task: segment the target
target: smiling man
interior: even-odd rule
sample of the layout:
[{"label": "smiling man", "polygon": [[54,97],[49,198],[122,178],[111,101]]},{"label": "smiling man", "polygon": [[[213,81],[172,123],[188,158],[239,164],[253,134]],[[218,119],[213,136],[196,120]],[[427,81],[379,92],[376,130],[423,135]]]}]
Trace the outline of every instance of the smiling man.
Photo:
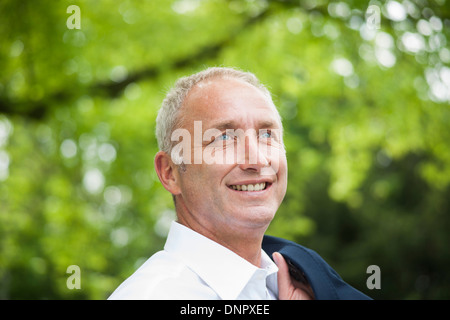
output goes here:
[{"label": "smiling man", "polygon": [[155,157],[155,169],[162,184],[173,196],[178,221],[172,223],[164,249],[151,257],[113,293],[110,299],[310,299],[368,298],[349,286],[314,252],[291,242],[277,238],[263,236],[286,194],[287,180],[287,165],[281,119],[268,91],[253,74],[229,68],[210,68],[179,80],[167,95],[158,114],[156,132],[160,150]]}]

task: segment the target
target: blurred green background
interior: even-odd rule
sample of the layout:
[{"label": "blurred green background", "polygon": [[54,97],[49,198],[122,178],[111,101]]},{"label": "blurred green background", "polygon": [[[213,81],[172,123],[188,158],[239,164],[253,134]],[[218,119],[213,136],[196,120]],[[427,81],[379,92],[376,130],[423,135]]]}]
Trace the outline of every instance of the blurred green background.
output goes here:
[{"label": "blurred green background", "polygon": [[[170,221],[174,218],[172,198],[161,186],[152,166],[157,147],[154,133],[156,113],[166,93],[177,78],[211,66],[232,66],[253,72],[271,89],[284,121],[289,171],[288,193],[267,233],[290,239],[316,250],[352,285],[376,299],[450,299],[450,109],[450,5],[444,0],[365,1],[281,0],[250,0],[102,1],[2,0],[0,4],[0,299],[104,299],[149,256],[162,248]],[[78,265],[81,270],[81,289],[69,290],[66,285],[68,265]],[[381,272],[381,290],[366,288],[368,265],[379,265]],[[68,29],[68,5],[80,7],[80,29]]]}]

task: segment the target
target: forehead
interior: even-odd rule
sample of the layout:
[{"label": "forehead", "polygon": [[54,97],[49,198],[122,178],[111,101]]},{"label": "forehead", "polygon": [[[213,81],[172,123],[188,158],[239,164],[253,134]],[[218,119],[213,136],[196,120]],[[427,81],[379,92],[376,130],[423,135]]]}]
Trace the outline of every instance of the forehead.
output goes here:
[{"label": "forehead", "polygon": [[248,83],[238,79],[216,79],[203,80],[192,88],[185,100],[181,111],[182,111],[184,121],[202,121],[208,123],[228,120],[238,124],[262,122],[267,123],[271,122],[277,127],[281,127],[281,124],[278,113],[271,99],[264,94],[260,89]]}]

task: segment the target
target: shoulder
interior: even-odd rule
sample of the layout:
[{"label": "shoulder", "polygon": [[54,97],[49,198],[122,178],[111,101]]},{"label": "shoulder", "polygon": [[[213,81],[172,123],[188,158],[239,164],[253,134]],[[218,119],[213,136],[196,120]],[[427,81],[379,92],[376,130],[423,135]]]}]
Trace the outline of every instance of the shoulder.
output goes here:
[{"label": "shoulder", "polygon": [[195,299],[197,295],[200,298],[205,296],[204,290],[208,290],[208,286],[202,285],[202,280],[194,273],[181,261],[164,251],[160,251],[152,256],[116,289],[108,299],[111,300],[143,300],[176,299]]},{"label": "shoulder", "polygon": [[312,259],[318,263],[326,263],[319,254],[315,251],[311,249],[298,244],[292,241],[272,236],[264,235],[262,246],[266,253],[271,256],[275,252],[280,251],[280,250],[290,255],[292,254],[296,256],[300,255],[304,257]]},{"label": "shoulder", "polygon": [[345,282],[339,275],[318,253],[313,250],[300,245],[288,240],[271,236],[265,236],[263,240],[263,249],[270,256],[274,252],[278,252],[291,261],[293,265],[303,272],[313,289],[316,298],[329,300],[340,299],[347,299],[351,300],[362,299],[371,299]]}]

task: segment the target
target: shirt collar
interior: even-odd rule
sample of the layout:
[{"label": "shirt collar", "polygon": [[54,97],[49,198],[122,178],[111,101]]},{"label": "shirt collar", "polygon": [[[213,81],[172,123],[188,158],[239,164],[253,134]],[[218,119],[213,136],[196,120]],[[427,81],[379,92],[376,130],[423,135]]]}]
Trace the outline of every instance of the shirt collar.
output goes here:
[{"label": "shirt collar", "polygon": [[[206,237],[174,221],[171,226],[164,249],[168,252],[174,254],[179,258],[217,293],[221,299],[228,300],[232,300],[236,299],[247,284],[258,270],[264,269],[268,276],[277,273],[278,268],[265,252],[261,248],[261,268],[256,267],[230,250]],[[277,293],[276,281],[271,276],[271,290]]]}]

